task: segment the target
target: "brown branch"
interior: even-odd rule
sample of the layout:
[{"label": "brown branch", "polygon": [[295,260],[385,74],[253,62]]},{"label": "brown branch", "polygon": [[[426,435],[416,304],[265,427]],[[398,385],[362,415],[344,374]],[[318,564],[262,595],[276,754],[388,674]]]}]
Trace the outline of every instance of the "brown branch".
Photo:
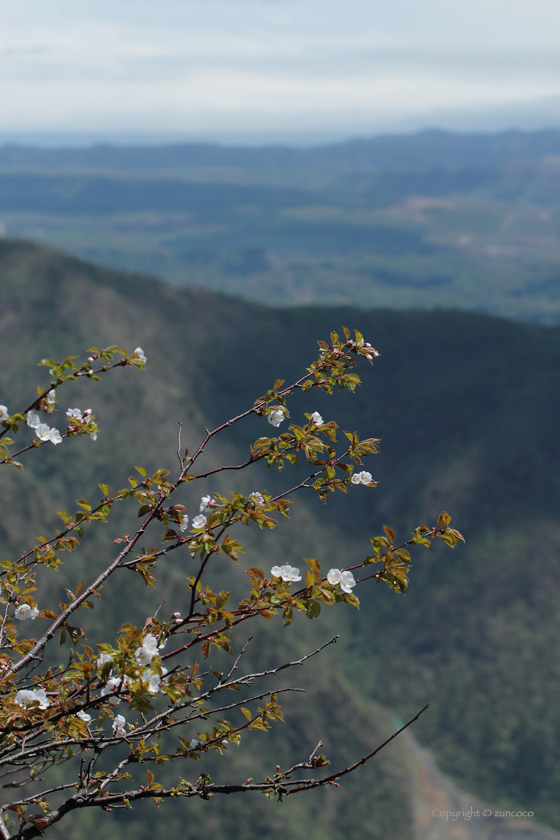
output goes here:
[{"label": "brown branch", "polygon": [[[382,750],[402,732],[418,719],[428,706],[424,708],[373,751],[353,764],[322,779],[289,780],[285,777],[297,769],[314,769],[314,756],[320,744],[316,748],[307,761],[296,764],[285,773],[261,783],[225,784],[206,783],[203,777],[199,778],[195,784],[185,783],[176,788],[162,789],[142,787],[138,789],[98,796],[77,795],[66,801],[60,808],[45,815],[38,815],[31,825],[23,825],[18,835],[21,840],[31,840],[43,833],[45,829],[62,819],[66,814],[78,808],[91,807],[99,807],[106,808],[148,798],[161,799],[175,797],[189,798],[195,795],[207,800],[211,795],[269,791],[282,797],[333,784],[339,779],[362,766]],[[130,764],[130,757],[124,761]]]},{"label": "brown branch", "polygon": [[[86,371],[79,370],[69,375],[77,377],[89,377],[93,375],[103,374],[114,368],[126,366],[126,360],[122,359],[110,365],[104,365],[100,368],[96,370]],[[31,410],[39,406],[40,402],[51,392],[70,380],[58,378],[55,383],[47,389],[23,410],[15,413],[25,415]],[[8,426],[0,431],[0,440],[12,427]]]},{"label": "brown branch", "polygon": [[[364,765],[414,722],[430,707],[427,703],[418,713],[388,738],[379,746],[370,753],[360,759],[352,765],[321,780],[310,780],[306,787],[301,789],[308,789],[322,785],[330,784],[340,778],[352,772],[359,767]],[[289,793],[299,792],[299,789],[291,792]]]}]

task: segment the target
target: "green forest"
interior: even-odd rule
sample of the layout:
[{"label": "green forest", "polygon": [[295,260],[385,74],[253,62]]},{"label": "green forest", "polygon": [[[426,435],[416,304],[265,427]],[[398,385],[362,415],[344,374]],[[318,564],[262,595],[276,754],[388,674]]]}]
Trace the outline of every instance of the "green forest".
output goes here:
[{"label": "green forest", "polygon": [[[340,641],[296,678],[308,695],[286,703],[287,721],[267,736],[258,732],[220,762],[210,762],[211,773],[244,777],[278,757],[310,752],[322,737],[328,757],[346,762],[361,754],[360,728],[368,726],[373,746],[427,703],[431,706],[414,728],[414,734],[461,789],[496,806],[532,809],[536,820],[560,831],[560,726],[557,715],[560,687],[556,650],[560,627],[558,554],[560,490],[558,460],[560,328],[545,322],[557,320],[557,299],[548,291],[522,309],[508,309],[508,301],[524,299],[495,286],[501,300],[486,309],[546,323],[530,323],[465,310],[478,308],[446,292],[420,299],[398,283],[398,310],[392,284],[383,298],[376,280],[360,291],[350,278],[338,306],[318,273],[315,291],[304,307],[277,308],[246,299],[255,296],[250,286],[205,284],[200,278],[189,287],[156,281],[157,257],[139,275],[130,249],[124,274],[21,239],[0,239],[1,399],[14,405],[35,393],[41,357],[60,358],[95,345],[142,346],[150,361],[142,377],[130,371],[101,385],[76,384],[77,401],[92,403],[101,430],[98,441],[69,441],[56,452],[43,447],[23,474],[11,471],[1,489],[2,507],[11,511],[0,524],[6,552],[17,552],[26,542],[29,515],[34,529],[54,528],[56,510],[71,505],[99,482],[122,485],[136,464],[167,467],[175,456],[178,420],[189,445],[198,441],[204,429],[246,408],[279,377],[288,381],[316,357],[316,341],[345,326],[359,330],[381,353],[356,395],[296,397],[290,412],[318,411],[344,429],[381,438],[380,453],[367,463],[379,487],[336,499],[325,507],[311,495],[273,535],[247,535],[245,565],[266,554],[266,562],[300,563],[306,555],[337,565],[360,561],[369,538],[389,524],[405,539],[416,525],[448,510],[467,543],[451,553],[443,548],[414,557],[410,588],[404,598],[372,582],[360,591],[361,609],[325,610],[317,620],[297,619],[297,634],[267,627],[251,657],[258,663],[305,651],[340,633]],[[259,798],[204,802],[138,806],[132,813],[94,816],[104,837],[258,838],[403,838],[412,838],[413,775],[404,740],[383,751],[378,761],[337,788],[281,805]],[[473,275],[487,257],[427,244],[419,221],[397,223],[418,268],[435,260],[466,260]],[[90,616],[92,634],[116,628],[123,597],[141,612],[147,596],[142,581],[114,593],[105,611]],[[99,530],[65,566],[63,583],[75,582],[112,544],[113,532]],[[256,417],[248,431],[235,427],[208,457],[210,463],[239,458],[259,431]],[[94,825],[88,813],[53,830],[59,840],[76,840]],[[295,213],[296,185],[289,186],[292,218],[324,226],[334,217],[323,209],[311,217],[305,204]],[[537,181],[538,164],[515,164],[522,204]],[[371,278],[383,261],[407,260],[399,238],[393,254],[371,256]],[[181,597],[177,572],[168,572],[160,583],[171,602]],[[499,216],[496,179],[483,175],[477,195],[493,195]],[[271,292],[264,272],[257,273],[268,304],[287,302]],[[356,205],[336,210],[337,220],[365,218]],[[262,486],[274,491],[278,475],[262,468]],[[526,284],[533,267],[531,254],[517,264]],[[367,226],[388,210],[368,207]],[[506,259],[494,261],[488,270],[509,273]],[[226,492],[232,483],[221,477],[211,492]],[[277,244],[291,221],[273,228]],[[345,258],[338,251],[336,272],[346,272]],[[211,259],[230,260],[217,246]],[[229,231],[237,249],[247,244]],[[241,270],[220,276],[247,278]]]}]

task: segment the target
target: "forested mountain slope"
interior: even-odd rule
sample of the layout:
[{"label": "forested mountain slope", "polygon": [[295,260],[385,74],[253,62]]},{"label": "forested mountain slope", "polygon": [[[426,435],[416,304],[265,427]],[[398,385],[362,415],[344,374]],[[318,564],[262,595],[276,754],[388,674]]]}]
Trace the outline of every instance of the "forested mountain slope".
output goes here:
[{"label": "forested mountain slope", "polygon": [[[259,659],[280,656],[280,649],[305,650],[340,629],[342,640],[309,677],[321,697],[321,714],[292,710],[289,745],[280,731],[276,745],[298,749],[333,720],[325,746],[343,761],[361,747],[351,735],[357,720],[370,721],[373,742],[393,724],[371,701],[384,703],[404,717],[431,703],[414,732],[461,785],[484,800],[533,809],[537,820],[560,828],[560,727],[556,713],[560,700],[560,674],[554,653],[560,636],[559,506],[560,478],[557,432],[560,419],[557,373],[560,360],[560,330],[451,311],[417,313],[319,308],[275,310],[195,290],[179,290],[140,276],[117,274],[23,242],[0,242],[0,297],[1,397],[10,407],[34,391],[39,357],[59,357],[94,344],[142,345],[150,361],[145,376],[132,370],[101,385],[83,383],[102,428],[98,441],[72,440],[53,451],[43,448],[23,475],[11,473],[2,490],[2,540],[9,550],[23,545],[29,514],[35,527],[54,527],[52,508],[72,504],[100,480],[123,486],[134,464],[169,465],[175,457],[177,420],[182,420],[189,443],[204,428],[249,406],[278,376],[290,381],[316,354],[316,340],[345,325],[358,328],[381,353],[373,369],[361,369],[363,384],[354,397],[344,394],[336,402],[325,395],[298,396],[291,415],[316,410],[345,429],[382,438],[380,453],[367,465],[380,484],[373,492],[360,487],[324,507],[311,496],[300,513],[271,536],[246,539],[248,565],[251,551],[296,564],[307,555],[338,566],[358,562],[368,551],[368,539],[388,523],[402,536],[446,508],[468,541],[466,547],[417,557],[407,598],[367,583],[360,590],[362,608],[298,623],[298,634],[270,634],[270,643],[253,654]],[[293,837],[305,825],[306,836],[353,837],[406,838],[410,830],[410,780],[397,753],[387,753],[371,772],[335,794],[341,798],[327,808],[308,799],[288,814]],[[282,823],[270,823],[269,803],[256,803],[255,826],[242,826],[241,804],[231,802],[214,818],[201,802],[196,825],[225,838],[231,823],[243,828],[245,837],[283,834]],[[229,442],[208,459],[236,458],[262,430],[262,421],[254,417],[247,429],[233,427]],[[76,579],[115,536],[100,530],[67,570]],[[142,610],[145,599],[141,581],[126,582],[126,594]],[[185,818],[164,817],[149,823],[150,838]],[[169,572],[162,584],[180,593],[181,569]],[[258,480],[269,489],[276,487],[278,476],[264,470]],[[146,829],[146,811],[133,818],[137,837]],[[109,628],[118,616],[102,618]],[[197,840],[196,827],[186,836]]]}]

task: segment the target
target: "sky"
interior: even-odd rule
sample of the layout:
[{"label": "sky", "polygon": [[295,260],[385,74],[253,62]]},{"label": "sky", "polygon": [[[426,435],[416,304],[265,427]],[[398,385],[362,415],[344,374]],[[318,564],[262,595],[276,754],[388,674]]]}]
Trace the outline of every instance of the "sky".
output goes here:
[{"label": "sky", "polygon": [[117,138],[182,137],[188,139],[309,141],[436,127],[465,131],[560,127],[560,3],[556,0],[47,0],[0,0],[0,138],[35,136]]}]

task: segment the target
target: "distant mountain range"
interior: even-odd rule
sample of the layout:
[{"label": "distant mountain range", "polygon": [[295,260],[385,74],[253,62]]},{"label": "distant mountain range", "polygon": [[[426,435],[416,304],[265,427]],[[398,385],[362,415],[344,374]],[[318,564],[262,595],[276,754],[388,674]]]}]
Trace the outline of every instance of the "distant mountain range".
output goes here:
[{"label": "distant mountain range", "polygon": [[277,145],[254,147],[231,146],[207,143],[187,143],[147,147],[100,144],[85,148],[38,148],[10,145],[0,146],[0,167],[15,169],[61,170],[80,168],[125,171],[157,171],[212,167],[233,167],[251,172],[261,170],[271,172],[331,168],[343,171],[367,171],[375,169],[420,170],[439,168],[482,168],[499,166],[510,161],[535,160],[547,156],[560,154],[560,131],[551,129],[534,132],[509,131],[496,134],[458,134],[436,130],[428,130],[413,134],[382,135],[308,148],[296,148]]}]

